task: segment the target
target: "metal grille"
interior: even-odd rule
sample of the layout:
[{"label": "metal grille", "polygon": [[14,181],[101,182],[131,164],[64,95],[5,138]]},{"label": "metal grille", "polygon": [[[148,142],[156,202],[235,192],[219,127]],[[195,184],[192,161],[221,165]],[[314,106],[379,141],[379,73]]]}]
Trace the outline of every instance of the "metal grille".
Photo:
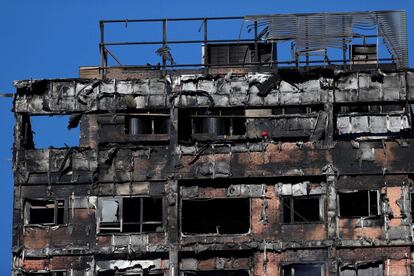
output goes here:
[{"label": "metal grille", "polygon": [[295,40],[296,48],[302,49],[342,48],[345,43],[350,43],[353,37],[358,37],[370,31],[377,31],[377,35],[384,39],[384,43],[398,66],[404,68],[408,67],[408,47],[407,38],[406,15],[404,11],[379,11],[375,12],[341,13],[301,14],[246,16],[248,20],[255,19],[263,26],[267,27],[267,39],[272,40]]}]

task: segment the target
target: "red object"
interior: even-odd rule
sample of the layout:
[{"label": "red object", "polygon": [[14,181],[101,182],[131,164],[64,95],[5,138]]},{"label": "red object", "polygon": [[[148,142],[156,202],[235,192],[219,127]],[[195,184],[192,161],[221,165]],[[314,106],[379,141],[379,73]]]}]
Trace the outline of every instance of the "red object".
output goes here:
[{"label": "red object", "polygon": [[261,131],[260,135],[265,138],[269,137],[269,132],[264,130],[262,131]]}]

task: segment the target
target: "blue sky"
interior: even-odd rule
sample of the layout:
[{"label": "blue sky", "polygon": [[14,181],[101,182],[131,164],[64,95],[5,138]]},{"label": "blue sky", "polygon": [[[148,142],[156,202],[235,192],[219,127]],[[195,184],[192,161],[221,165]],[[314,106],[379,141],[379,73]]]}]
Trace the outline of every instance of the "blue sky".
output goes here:
[{"label": "blue sky", "polygon": [[[253,14],[316,12],[384,10],[389,9],[405,9],[408,14],[408,23],[410,55],[414,45],[414,5],[411,0],[359,0],[335,1],[331,0],[253,1],[240,0],[236,1],[211,0],[207,1],[184,0],[180,1],[166,0],[151,1],[125,0],[114,1],[104,0],[26,0],[3,0],[0,11],[0,93],[13,92],[12,80],[39,78],[64,78],[77,77],[79,65],[97,65],[99,61],[98,49],[99,35],[98,20],[103,19],[116,19],[184,17],[234,16]],[[11,152],[14,120],[11,111],[11,99],[0,98],[0,120],[1,124],[0,139],[0,222],[0,275],[10,275],[11,259],[12,197],[13,185],[11,165],[12,156]],[[40,145],[46,145],[60,139],[66,123],[61,120],[56,120],[47,125],[36,124],[38,131],[46,134],[35,141]],[[118,50],[118,54],[127,62],[136,57],[129,49],[124,52]],[[149,27],[143,31],[145,35],[154,36],[155,32]],[[114,30],[114,38],[123,35],[123,30]],[[75,132],[68,139],[70,144],[77,133]],[[413,67],[413,56],[410,61],[410,66]]]}]

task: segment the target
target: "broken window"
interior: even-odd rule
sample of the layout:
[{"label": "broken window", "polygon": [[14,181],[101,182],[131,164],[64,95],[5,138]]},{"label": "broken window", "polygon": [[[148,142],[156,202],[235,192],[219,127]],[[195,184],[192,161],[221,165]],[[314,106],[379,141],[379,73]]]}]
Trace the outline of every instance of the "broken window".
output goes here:
[{"label": "broken window", "polygon": [[182,200],[182,232],[186,234],[238,234],[247,233],[250,228],[250,200],[247,198],[235,198],[227,199],[213,199],[191,200]]},{"label": "broken window", "polygon": [[[202,109],[192,110],[180,109],[178,116],[178,138],[180,142],[205,141],[240,140],[252,139],[256,140],[266,137],[289,139],[308,138],[312,133],[316,135],[315,129],[314,120],[323,109],[323,105],[309,105],[307,106],[287,106],[264,109],[248,109],[232,108],[210,109]],[[321,124],[321,132],[325,129],[324,123]],[[292,121],[284,121],[287,119],[278,117],[287,117]],[[321,118],[321,122],[326,120]],[[301,118],[296,119],[297,115]]]},{"label": "broken window", "polygon": [[23,148],[28,149],[34,149],[34,143],[33,134],[30,117],[29,115],[22,115],[21,120],[21,127],[22,131],[21,136],[22,137],[21,144]]},{"label": "broken window", "polygon": [[249,276],[249,272],[246,270],[213,270],[209,271],[197,271],[185,272],[184,271],[183,276]]},{"label": "broken window", "polygon": [[123,232],[156,232],[158,228],[162,228],[162,202],[160,198],[123,198]]},{"label": "broken window", "polygon": [[323,220],[323,201],[318,197],[282,197],[283,211],[283,223],[299,223],[318,222]]},{"label": "broken window", "polygon": [[181,110],[179,113],[179,124],[178,129],[179,140],[184,141],[199,140],[230,139],[238,139],[245,138],[246,132],[246,121],[245,114],[243,109],[219,109],[213,110],[199,109],[197,110]]},{"label": "broken window", "polygon": [[65,223],[65,200],[57,200],[49,199],[51,200],[34,199],[30,199],[25,201],[25,224],[28,225],[34,224],[49,225],[60,225]]},{"label": "broken window", "polygon": [[377,216],[380,214],[379,203],[379,191],[359,190],[361,191],[343,192],[338,193],[339,213],[341,217],[362,217]]},{"label": "broken window", "polygon": [[157,113],[159,114],[151,113],[146,114],[128,115],[125,119],[125,128],[126,134],[133,135],[144,135],[165,134],[169,134],[169,129],[170,115],[166,113]]},{"label": "broken window", "polygon": [[100,232],[121,232],[120,204],[121,200],[119,199],[101,199],[100,202],[100,224],[99,226]]},{"label": "broken window", "polygon": [[218,136],[222,136],[226,135],[229,136],[244,135],[246,130],[245,129],[245,121],[244,114],[243,110],[237,110],[226,110],[204,111],[195,111],[192,116],[193,122],[193,133],[201,133],[214,134]]},{"label": "broken window", "polygon": [[129,143],[133,142],[144,143],[165,143],[169,141],[170,117],[169,111],[161,110],[152,110],[150,111],[142,111],[139,113],[128,113],[106,114],[102,114],[98,116],[99,130],[99,143],[103,144],[108,143]]},{"label": "broken window", "polygon": [[290,265],[286,265],[282,266],[282,271],[281,276],[324,276],[323,267],[321,264],[292,264]]},{"label": "broken window", "polygon": [[382,264],[380,263],[371,263],[367,264],[359,264],[356,266],[345,266],[340,268],[340,275],[343,276],[381,276],[383,275],[383,271]]},{"label": "broken window", "polygon": [[[29,135],[25,132],[29,131],[33,131],[33,143],[36,148],[47,148],[51,147],[58,148],[70,146],[70,147],[79,146],[80,129],[78,125],[80,118],[79,116],[59,115],[53,116],[30,116],[30,127],[27,121],[25,125],[27,130],[24,130],[26,139],[31,139],[31,135]],[[30,140],[26,140],[26,144],[30,144]],[[51,135],[51,129],[53,133],[58,135]]]},{"label": "broken window", "polygon": [[144,197],[132,197],[128,198],[117,198],[99,199],[100,204],[99,233],[107,233],[120,232],[131,233],[158,232],[163,230],[163,215],[162,198]]}]

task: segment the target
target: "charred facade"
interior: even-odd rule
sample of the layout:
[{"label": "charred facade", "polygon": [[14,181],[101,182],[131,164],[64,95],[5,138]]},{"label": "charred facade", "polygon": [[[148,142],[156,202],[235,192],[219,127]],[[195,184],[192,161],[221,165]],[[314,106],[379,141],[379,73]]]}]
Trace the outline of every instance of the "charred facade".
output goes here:
[{"label": "charred facade", "polygon": [[[131,67],[109,66],[107,42],[102,40],[100,67],[81,67],[80,78],[17,81],[13,110],[16,118],[14,152],[14,185],[13,275],[199,275],[203,276],[222,275],[411,275],[413,259],[413,194],[414,152],[411,148],[413,135],[414,72],[407,68],[405,17],[404,12],[375,12],[371,13],[244,17],[252,22],[254,37],[251,42],[209,41],[205,25],[202,69],[179,69],[168,49],[166,35],[158,52],[163,63],[155,66]],[[80,127],[79,146],[60,148],[36,148],[31,121],[33,117],[68,116],[68,128]],[[378,47],[365,41],[370,35],[364,36],[351,31],[363,23],[379,26],[375,38],[384,36],[388,26],[401,26],[385,39],[390,49],[390,59],[381,59]],[[288,27],[292,20],[306,23],[303,28],[313,34],[315,26],[308,22],[320,22],[321,18],[326,22],[342,22],[343,34],[339,36],[327,30],[323,37],[310,35],[303,38],[301,32]],[[277,60],[276,45],[285,40],[295,40],[294,59],[287,64]],[[328,48],[334,46],[338,40],[345,57],[340,62],[327,58]],[[283,37],[279,35],[282,20],[295,36]],[[322,60],[313,63],[312,55],[322,53]],[[363,44],[350,44],[356,38],[363,38]],[[160,20],[166,33],[167,20]]]}]

